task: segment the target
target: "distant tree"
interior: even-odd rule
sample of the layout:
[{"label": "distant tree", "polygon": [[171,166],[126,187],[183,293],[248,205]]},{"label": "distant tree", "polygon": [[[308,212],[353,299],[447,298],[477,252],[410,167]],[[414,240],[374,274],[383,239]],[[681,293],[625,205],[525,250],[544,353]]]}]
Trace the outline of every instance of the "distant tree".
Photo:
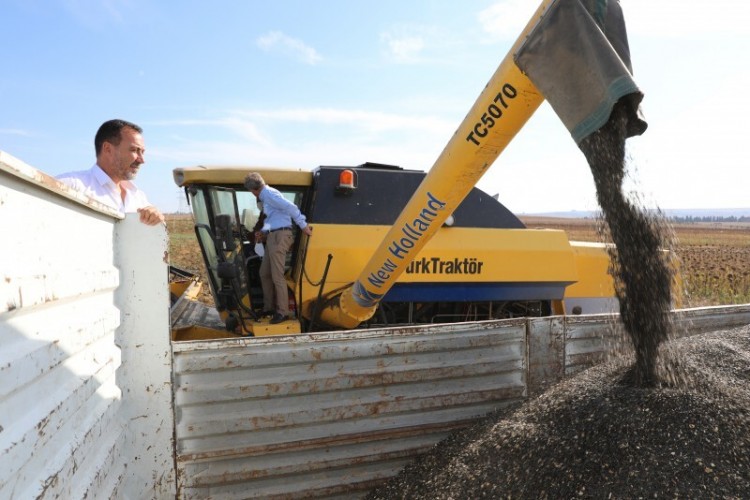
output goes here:
[{"label": "distant tree", "polygon": [[684,216],[674,216],[670,217],[671,222],[688,224],[702,222],[705,223],[727,223],[750,222],[750,216],[741,216],[739,217],[735,215],[727,216],[700,216],[698,217],[690,215]]}]

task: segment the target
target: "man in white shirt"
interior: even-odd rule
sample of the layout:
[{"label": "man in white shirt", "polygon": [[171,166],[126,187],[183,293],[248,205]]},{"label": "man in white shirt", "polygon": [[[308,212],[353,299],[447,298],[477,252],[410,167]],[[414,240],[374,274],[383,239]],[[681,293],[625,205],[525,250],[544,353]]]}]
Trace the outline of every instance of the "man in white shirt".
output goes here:
[{"label": "man in white shirt", "polygon": [[139,212],[141,222],[150,225],[164,223],[165,219],[158,209],[149,203],[145,194],[132,182],[144,161],[145,148],[141,126],[122,120],[117,119],[108,121],[101,125],[95,137],[96,164],[88,170],[66,173],[56,176],[58,180],[72,188],[82,192],[95,200],[112,207],[122,213]]}]

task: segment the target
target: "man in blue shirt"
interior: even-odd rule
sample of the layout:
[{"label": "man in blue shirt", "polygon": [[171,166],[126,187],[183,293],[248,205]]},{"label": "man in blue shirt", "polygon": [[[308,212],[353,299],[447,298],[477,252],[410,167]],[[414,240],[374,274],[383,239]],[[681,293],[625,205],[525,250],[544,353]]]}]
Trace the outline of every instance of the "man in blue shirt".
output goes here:
[{"label": "man in blue shirt", "polygon": [[286,320],[290,315],[287,284],[285,277],[285,269],[286,255],[290,250],[294,240],[292,228],[292,223],[296,224],[308,236],[312,236],[312,228],[307,224],[306,219],[297,206],[286,198],[276,189],[266,185],[264,180],[258,172],[252,172],[247,175],[244,182],[245,187],[262,203],[265,219],[262,231],[266,241],[265,253],[260,268],[260,275],[264,298],[264,310],[268,313],[273,313],[270,323],[276,324]]}]

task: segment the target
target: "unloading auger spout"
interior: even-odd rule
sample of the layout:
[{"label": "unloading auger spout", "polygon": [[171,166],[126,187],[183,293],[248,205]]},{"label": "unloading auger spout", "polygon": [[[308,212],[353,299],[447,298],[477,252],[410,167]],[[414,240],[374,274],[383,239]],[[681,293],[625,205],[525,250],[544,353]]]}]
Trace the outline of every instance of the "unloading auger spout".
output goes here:
[{"label": "unloading auger spout", "polygon": [[472,107],[404,209],[356,280],[348,287],[328,297],[321,311],[321,321],[331,326],[353,328],[372,317],[381,300],[425,245],[435,234],[546,98],[578,143],[607,123],[613,105],[623,99],[629,104],[629,135],[639,135],[647,126],[639,117],[638,107],[643,96],[633,80],[626,34],[619,2],[602,0],[546,0],[541,4]]}]

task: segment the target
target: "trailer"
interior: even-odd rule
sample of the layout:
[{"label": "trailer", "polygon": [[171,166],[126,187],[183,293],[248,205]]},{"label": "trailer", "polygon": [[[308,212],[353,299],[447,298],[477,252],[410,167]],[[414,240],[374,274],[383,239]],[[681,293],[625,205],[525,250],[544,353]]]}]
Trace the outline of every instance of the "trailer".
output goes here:
[{"label": "trailer", "polygon": [[[448,434],[471,424],[493,409],[530,398],[549,385],[599,361],[617,330],[616,317],[606,314],[537,317],[211,340],[177,341],[170,340],[169,260],[166,229],[142,225],[134,214],[123,217],[59,185],[53,178],[4,153],[0,153],[0,230],[5,236],[0,254],[0,498],[228,498],[361,497]],[[697,333],[750,323],[750,305],[675,310],[677,330]],[[70,237],[69,227],[77,227],[75,239]]]}]

